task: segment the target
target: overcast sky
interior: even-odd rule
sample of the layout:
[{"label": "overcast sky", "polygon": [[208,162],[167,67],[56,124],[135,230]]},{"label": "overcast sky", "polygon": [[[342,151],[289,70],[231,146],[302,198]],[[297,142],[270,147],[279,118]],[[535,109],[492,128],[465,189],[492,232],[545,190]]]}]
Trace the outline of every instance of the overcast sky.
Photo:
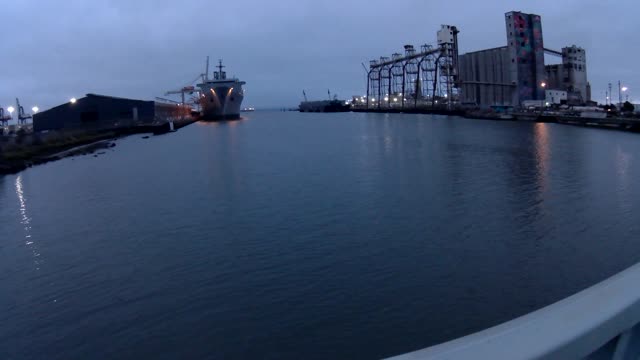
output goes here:
[{"label": "overcast sky", "polygon": [[435,43],[436,32],[441,24],[457,25],[461,52],[506,45],[504,13],[513,9],[542,15],[545,47],[558,49],[573,43],[587,50],[588,72],[595,100],[602,100],[608,82],[624,81],[633,100],[640,100],[640,80],[637,74],[636,56],[640,49],[636,41],[640,28],[640,4],[633,0],[510,0],[487,1],[469,0],[445,1],[415,0],[377,1],[297,0],[268,1],[260,0],[90,0],[17,0],[3,2],[0,61],[0,105],[5,108],[19,97],[26,110],[36,104],[45,109],[87,93],[149,99],[188,84],[204,71],[206,55],[224,60],[229,75],[235,75],[247,82],[245,106],[268,107],[294,106],[301,100],[303,88],[312,98],[325,98],[328,89],[343,98],[365,93],[366,79],[361,63],[402,50],[403,44]]}]

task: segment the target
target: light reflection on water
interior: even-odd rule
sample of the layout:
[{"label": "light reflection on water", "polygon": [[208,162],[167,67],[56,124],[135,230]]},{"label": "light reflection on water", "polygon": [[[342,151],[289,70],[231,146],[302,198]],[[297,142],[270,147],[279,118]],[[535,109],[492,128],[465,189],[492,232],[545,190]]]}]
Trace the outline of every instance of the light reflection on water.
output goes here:
[{"label": "light reflection on water", "polygon": [[539,192],[541,194],[545,193],[548,189],[548,183],[549,161],[551,154],[550,149],[548,129],[548,125],[544,123],[537,123],[534,128],[535,144],[536,168],[537,168],[536,175]]},{"label": "light reflection on water", "polygon": [[616,149],[615,162],[616,176],[618,180],[618,185],[617,192],[621,208],[627,213],[632,207],[632,200],[630,192],[630,187],[632,186],[630,172],[633,160],[633,154],[626,152],[619,144]]},{"label": "light reflection on water", "polygon": [[23,226],[24,232],[25,244],[31,251],[33,255],[36,270],[40,270],[41,260],[41,255],[39,251],[32,235],[31,219],[28,213],[27,208],[27,201],[24,193],[22,179],[22,174],[16,178],[15,186],[17,195],[19,202],[19,209],[21,217],[21,223]]}]

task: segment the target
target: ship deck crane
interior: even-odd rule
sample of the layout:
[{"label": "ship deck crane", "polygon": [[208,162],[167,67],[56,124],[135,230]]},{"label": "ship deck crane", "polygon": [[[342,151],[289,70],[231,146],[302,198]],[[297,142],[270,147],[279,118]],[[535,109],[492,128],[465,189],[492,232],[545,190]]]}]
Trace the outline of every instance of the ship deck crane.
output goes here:
[{"label": "ship deck crane", "polygon": [[193,95],[195,93],[200,93],[200,90],[194,87],[193,84],[200,79],[203,83],[209,80],[208,76],[209,68],[209,56],[207,56],[206,67],[205,72],[199,75],[185,86],[178,90],[173,90],[165,92],[165,96],[172,95],[181,95],[181,104],[185,104],[185,94]]}]

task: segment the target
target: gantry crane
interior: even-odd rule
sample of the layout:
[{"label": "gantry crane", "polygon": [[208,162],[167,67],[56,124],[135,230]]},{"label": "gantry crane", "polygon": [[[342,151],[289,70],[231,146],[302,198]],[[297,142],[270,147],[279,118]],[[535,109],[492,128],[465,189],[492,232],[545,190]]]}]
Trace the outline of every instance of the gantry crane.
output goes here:
[{"label": "gantry crane", "polygon": [[20,103],[18,98],[16,98],[16,106],[18,113],[18,124],[22,125],[26,124],[26,120],[32,118],[32,114],[26,114],[23,107]]}]

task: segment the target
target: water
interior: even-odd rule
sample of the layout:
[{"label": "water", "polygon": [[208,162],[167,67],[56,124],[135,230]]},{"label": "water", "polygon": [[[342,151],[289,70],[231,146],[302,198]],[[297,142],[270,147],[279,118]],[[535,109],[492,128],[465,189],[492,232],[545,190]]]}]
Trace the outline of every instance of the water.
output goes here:
[{"label": "water", "polygon": [[174,134],[144,139],[137,135],[117,141],[117,147],[96,158],[89,156],[65,159],[0,179],[0,359],[168,359],[183,358],[216,359],[337,359],[378,358],[403,353],[473,332],[540,308],[598,282],[640,260],[640,191],[636,181],[640,176],[640,137],[635,134],[547,124],[525,124],[415,115],[353,114],[311,114],[255,112],[242,121],[192,125]]}]

